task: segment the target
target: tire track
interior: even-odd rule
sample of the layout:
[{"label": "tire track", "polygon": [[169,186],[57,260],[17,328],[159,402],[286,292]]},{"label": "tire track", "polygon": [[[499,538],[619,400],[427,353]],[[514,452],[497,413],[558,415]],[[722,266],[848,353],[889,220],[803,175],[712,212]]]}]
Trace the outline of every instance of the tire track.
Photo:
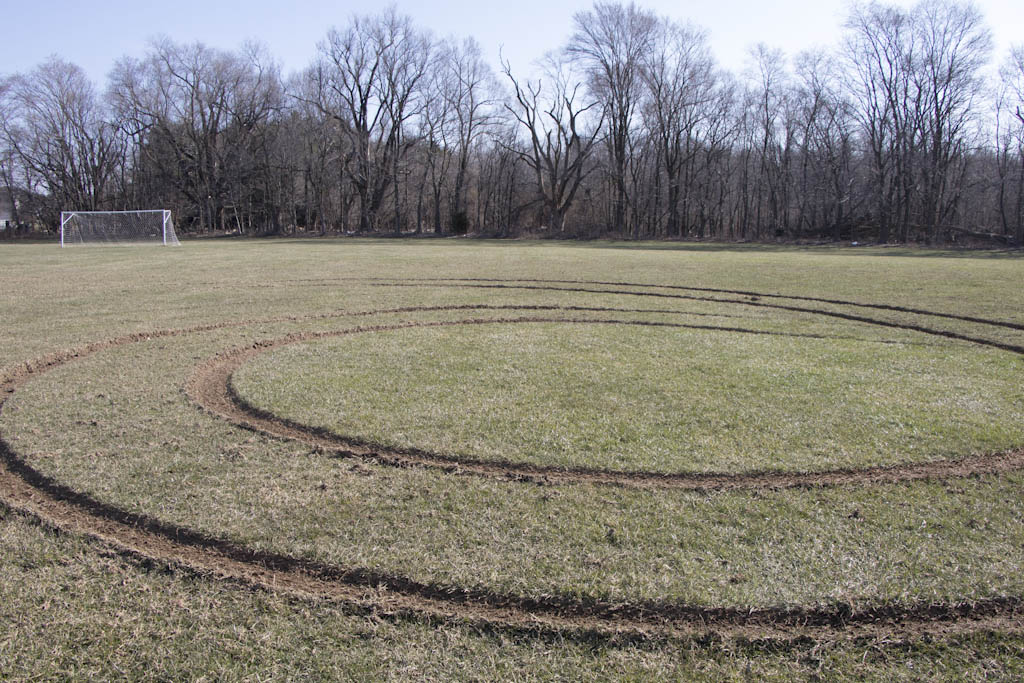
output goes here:
[{"label": "tire track", "polygon": [[844,602],[822,607],[788,607],[753,609],[697,606],[657,602],[623,603],[555,597],[537,598],[417,582],[404,577],[299,559],[285,555],[260,551],[108,505],[54,481],[35,471],[0,441],[0,488],[5,506],[37,518],[58,530],[84,535],[139,560],[188,570],[201,576],[310,600],[340,603],[355,611],[390,617],[443,620],[525,632],[608,638],[690,638],[710,633],[750,639],[809,637],[824,639],[934,635],[986,630],[1019,631],[1024,629],[1024,600],[1014,595],[971,602],[874,605],[859,610]]},{"label": "tire track", "polygon": [[815,472],[766,471],[740,474],[722,473],[671,473],[644,471],[621,471],[536,465],[441,454],[414,448],[398,449],[338,434],[277,416],[247,402],[231,388],[231,376],[242,365],[268,350],[307,341],[405,329],[470,325],[544,323],[629,325],[706,329],[757,334],[776,334],[741,328],[605,319],[518,317],[426,322],[351,328],[344,330],[295,334],[229,350],[198,366],[186,385],[186,392],[190,399],[205,410],[242,428],[304,443],[342,457],[354,457],[389,466],[437,468],[449,473],[468,474],[549,485],[589,484],[702,491],[887,484],[930,479],[945,479],[1001,473],[1024,468],[1024,448],[951,460],[862,468],[849,468]]},{"label": "tire track", "polygon": [[[914,323],[890,321],[837,311],[762,302],[753,297],[749,299],[724,299],[709,297],[668,293],[571,287],[557,288],[539,285],[481,284],[443,284],[438,286],[463,287],[485,289],[506,289],[579,293],[624,295],[693,301],[721,304],[733,304],[761,308],[766,308],[825,316],[847,321],[862,323],[895,329],[918,332],[931,335],[990,347],[1024,356],[1024,346],[984,338],[948,330],[939,329]],[[378,282],[376,286],[387,287],[422,287],[427,285],[418,284]]]},{"label": "tire track", "polygon": [[[321,284],[328,282],[363,282],[370,281],[380,283],[396,282],[415,283],[486,283],[540,285],[583,285],[661,289],[754,297],[758,299],[778,299],[835,305],[920,315],[1024,331],[1023,323],[941,312],[907,306],[861,302],[850,300],[731,289],[614,281],[604,281],[548,279],[470,278],[407,278],[399,280],[392,278],[340,278],[282,280],[278,282]],[[725,303],[745,303],[738,301],[711,299],[702,299],[706,301],[719,301]],[[554,291],[590,291],[559,288],[550,288]],[[638,292],[621,292],[635,294]]]},{"label": "tire track", "polygon": [[[9,507],[38,518],[58,529],[83,534],[133,557],[194,571],[201,575],[307,599],[341,602],[354,610],[387,616],[438,619],[532,633],[620,638],[685,637],[711,633],[749,639],[814,637],[821,639],[937,635],[988,630],[1024,631],[1024,598],[1006,596],[971,602],[887,604],[857,608],[845,603],[820,606],[750,609],[652,602],[618,603],[563,597],[538,598],[416,582],[405,577],[319,563],[253,549],[106,504],[43,475],[28,464],[0,433],[0,499]],[[575,310],[595,312],[623,309],[536,307],[436,306],[270,318],[262,320],[221,322],[187,328],[124,335],[35,359],[0,374],[0,412],[19,387],[50,370],[100,351],[162,337],[172,337],[265,323],[435,311],[480,310]],[[248,350],[257,353],[277,343],[290,343],[321,336],[435,325],[545,322],[554,321],[694,327],[736,332],[758,332],[744,329],[635,321],[526,317],[458,321],[425,321],[354,328],[342,331],[299,333],[272,342],[258,342]],[[1001,472],[1020,467],[1021,449],[974,462],[982,471]],[[245,353],[237,348],[205,364],[221,373],[235,361],[244,362]],[[956,463],[931,463],[913,467],[954,466],[947,475],[933,471],[926,476],[966,476],[952,473],[960,466],[971,467],[967,459]],[[947,336],[944,332],[867,320],[876,324]],[[467,466],[457,462],[454,472]],[[752,478],[744,485],[754,489]]]}]

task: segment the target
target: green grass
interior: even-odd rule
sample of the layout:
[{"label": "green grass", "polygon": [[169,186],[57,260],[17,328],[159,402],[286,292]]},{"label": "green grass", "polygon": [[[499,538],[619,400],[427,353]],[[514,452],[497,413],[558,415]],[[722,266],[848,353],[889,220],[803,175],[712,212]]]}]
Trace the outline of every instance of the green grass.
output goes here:
[{"label": "green grass", "polygon": [[[344,241],[190,243],[179,249],[60,250],[39,245],[0,248],[0,367],[123,333],[220,322],[299,317],[141,342],[73,361],[19,388],[0,414],[0,432],[36,469],[103,501],[262,549],[406,576],[421,582],[524,595],[747,607],[975,600],[1024,593],[1024,475],[1012,474],[943,482],[703,494],[582,485],[550,487],[356,463],[236,429],[193,406],[181,390],[195,365],[221,350],[294,333],[373,325],[526,315],[660,321],[745,328],[766,334],[599,324],[538,323],[424,328],[343,336],[268,351],[243,367],[233,381],[246,398],[279,414],[377,442],[515,462],[657,471],[817,470],[954,457],[1024,445],[1022,357],[967,342],[805,313],[728,303],[641,295],[686,292],[648,288],[625,293],[470,287],[446,280],[399,288],[369,278],[577,279],[736,289],[883,303],[1024,323],[1021,258],[932,252],[655,245]],[[60,677],[217,678],[293,677],[422,678],[904,678],[1019,677],[1024,645],[1018,635],[986,633],[911,643],[754,644],[732,641],[622,643],[565,641],[411,620],[381,621],[329,606],[246,592],[206,578],[142,567],[73,536],[56,535],[6,512],[0,522],[0,617],[10,626],[0,638],[0,678]],[[858,315],[1024,345],[1022,331],[892,311],[858,310]],[[312,318],[342,312],[450,305],[532,305],[665,310],[657,313],[468,310]],[[798,303],[835,312],[849,307]]]},{"label": "green grass", "polygon": [[[818,470],[900,463],[1005,449],[1024,443],[1024,389],[1018,379],[1024,365],[1016,356],[997,350],[971,350],[949,342],[885,344],[887,333],[852,325],[847,335],[821,339],[701,330],[576,323],[469,326],[362,334],[288,347],[262,355],[235,374],[233,387],[248,403],[288,419],[368,441],[399,447],[416,447],[449,455],[565,467],[667,472],[706,471]],[[686,314],[660,317],[671,324],[709,324]],[[788,319],[791,329],[806,329],[815,323]],[[736,326],[734,319],[718,318],[709,323]]]}]

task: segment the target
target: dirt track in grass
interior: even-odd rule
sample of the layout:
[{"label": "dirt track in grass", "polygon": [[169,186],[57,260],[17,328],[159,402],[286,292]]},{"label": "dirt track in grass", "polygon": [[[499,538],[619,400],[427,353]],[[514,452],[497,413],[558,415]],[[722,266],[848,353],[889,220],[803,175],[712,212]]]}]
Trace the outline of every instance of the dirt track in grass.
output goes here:
[{"label": "dirt track in grass", "polygon": [[[520,284],[478,284],[471,281],[459,283],[443,283],[435,286],[488,289],[536,290],[607,295],[625,295],[673,300],[695,301],[705,303],[730,304],[811,314],[894,329],[917,332],[929,335],[967,342],[1024,355],[1024,346],[914,323],[885,320],[839,311],[761,301],[761,296],[774,297],[779,295],[761,295],[751,292],[741,299],[730,299],[682,294],[616,289],[596,289],[581,286],[561,287],[528,284],[529,281],[514,281]],[[930,313],[921,309],[904,309],[878,306],[884,310],[912,312],[918,315],[926,315],[1014,329],[1021,329],[1017,324],[1000,321],[990,321],[979,318]],[[416,283],[379,282],[378,287],[421,287],[429,285]],[[630,285],[636,287],[651,285]]]},{"label": "dirt track in grass", "polygon": [[[1024,598],[1013,596],[963,603],[879,605],[860,609],[844,603],[827,606],[753,610],[654,602],[623,603],[511,595],[415,582],[405,577],[376,573],[361,568],[334,566],[252,549],[104,503],[49,478],[32,468],[0,433],[0,501],[55,528],[92,537],[138,560],[186,569],[204,576],[308,599],[342,602],[355,610],[377,614],[448,620],[532,633],[541,632],[618,638],[691,637],[710,634],[752,639],[836,639],[870,637],[894,638],[952,634],[977,630],[1024,631]],[[674,475],[610,472],[539,468],[478,461],[454,461],[419,452],[388,452],[334,438],[243,409],[227,390],[230,371],[252,355],[277,345],[324,337],[406,327],[464,324],[555,322],[680,325],[619,320],[576,319],[563,315],[568,310],[612,311],[617,309],[599,309],[517,306],[508,307],[462,306],[454,307],[420,307],[229,322],[118,337],[32,361],[0,373],[0,411],[18,388],[49,370],[97,352],[160,337],[181,336],[253,324],[392,313],[469,310],[507,310],[562,311],[562,317],[517,317],[421,322],[299,334],[230,351],[202,365],[189,382],[189,392],[210,410],[242,411],[227,417],[249,428],[291,438],[311,439],[322,447],[395,465],[440,467],[452,471],[555,484],[587,483],[704,489],[717,488],[778,488],[784,486],[861,485],[927,478],[947,478],[1008,471],[1024,467],[1024,449],[949,462],[809,474]],[[981,343],[985,341],[916,326],[854,317],[850,319]],[[757,333],[743,328],[713,327],[722,331]],[[1011,345],[987,343],[1017,353],[1024,353]]]},{"label": "dirt track in grass", "polygon": [[189,397],[207,411],[246,429],[302,442],[336,456],[361,458],[383,465],[406,467],[435,467],[451,473],[476,475],[554,485],[581,484],[615,485],[642,488],[667,488],[698,491],[880,484],[929,479],[945,479],[1006,472],[1024,468],[1024,448],[1003,452],[956,459],[904,465],[841,469],[815,472],[693,473],[671,473],[640,471],[623,471],[545,466],[446,455],[413,448],[397,449],[349,437],[279,417],[246,402],[231,387],[231,374],[248,361],[267,351],[291,344],[320,339],[412,328],[495,324],[555,323],[629,325],[711,329],[754,334],[777,334],[740,328],[622,320],[543,317],[463,319],[462,320],[363,327],[337,331],[296,334],[227,351],[197,367],[185,388]]}]

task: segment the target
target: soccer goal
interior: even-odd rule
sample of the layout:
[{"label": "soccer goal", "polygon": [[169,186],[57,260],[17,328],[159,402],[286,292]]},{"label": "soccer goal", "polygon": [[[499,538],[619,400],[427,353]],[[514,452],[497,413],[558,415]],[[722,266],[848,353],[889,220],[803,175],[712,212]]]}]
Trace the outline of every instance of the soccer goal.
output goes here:
[{"label": "soccer goal", "polygon": [[170,210],[141,210],[139,211],[81,211],[61,212],[61,246],[100,244],[149,244],[180,245],[176,235]]}]

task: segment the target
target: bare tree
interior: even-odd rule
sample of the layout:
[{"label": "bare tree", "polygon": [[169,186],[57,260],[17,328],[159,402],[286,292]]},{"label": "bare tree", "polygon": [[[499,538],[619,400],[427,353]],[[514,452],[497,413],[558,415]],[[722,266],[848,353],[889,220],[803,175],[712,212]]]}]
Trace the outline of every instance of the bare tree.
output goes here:
[{"label": "bare tree", "polygon": [[[419,120],[419,136],[423,147],[420,196],[429,179],[433,209],[433,232],[441,235],[443,231],[443,195],[450,179],[450,171],[453,159],[452,149],[455,136],[452,98],[447,94],[452,87],[450,83],[451,75],[447,61],[444,57],[446,50],[442,49],[440,57],[433,62],[428,85],[424,94],[424,103]],[[421,227],[423,210],[420,199],[417,210],[417,231]]]},{"label": "bare tree", "polygon": [[292,96],[286,135],[292,141],[294,160],[290,167],[301,179],[301,196],[293,210],[296,215],[296,224],[323,234],[329,229],[343,227],[346,222],[346,215],[354,200],[345,170],[346,163],[351,159],[351,151],[343,145],[346,139],[338,130],[338,123],[333,117],[325,116],[315,104],[317,92],[311,90],[313,83],[304,73],[292,78],[288,89]]},{"label": "bare tree", "polygon": [[730,226],[727,218],[729,200],[735,184],[733,180],[736,169],[733,150],[739,126],[736,114],[738,85],[730,74],[720,74],[711,99],[707,104],[708,114],[702,127],[700,150],[688,172],[689,176],[688,185],[694,185],[698,207],[692,219],[696,224],[696,237],[701,238],[711,235],[725,237]]},{"label": "bare tree", "polygon": [[481,152],[481,167],[478,179],[478,225],[487,227],[502,237],[508,237],[514,234],[522,207],[519,201],[519,186],[524,183],[522,171],[524,154],[519,142],[515,126],[519,125],[518,121],[509,121],[507,125],[492,127],[489,137],[490,145]]},{"label": "bare tree", "polygon": [[1016,103],[1014,109],[1015,115],[1024,125],[1024,44],[1011,47],[1010,55],[1002,70],[1003,80],[1016,98]]},{"label": "bare tree", "polygon": [[0,120],[0,131],[6,151],[5,176],[13,185],[16,165],[21,185],[43,199],[41,219],[52,226],[63,208],[94,210],[104,208],[111,199],[110,189],[122,159],[124,140],[89,80],[80,68],[57,58],[52,58],[29,73],[10,77],[2,90],[4,116]]},{"label": "bare tree", "polygon": [[[191,206],[198,208],[197,224],[203,229],[244,227],[238,208],[253,177],[260,173],[259,147],[264,125],[282,105],[283,91],[277,68],[258,46],[247,47],[241,55],[212,49],[198,43],[182,45],[165,38],[155,41],[145,60],[123,59],[111,75],[110,93],[142,155],[140,163],[151,168],[149,176],[170,184]],[[276,215],[263,216],[266,220],[277,221]]]},{"label": "bare tree", "polygon": [[1012,235],[1016,245],[1024,245],[1024,111],[1024,44],[1012,48],[1000,69],[1000,81],[996,102],[996,127],[995,132],[999,214],[1004,234]]},{"label": "bare tree", "polygon": [[491,69],[483,58],[480,47],[471,37],[460,44],[448,44],[442,54],[443,67],[446,72],[443,91],[454,126],[455,140],[455,175],[452,193],[452,221],[468,223],[465,200],[469,160],[477,142],[494,121],[493,106],[496,101],[497,86]]},{"label": "bare tree", "polygon": [[381,86],[380,99],[387,114],[386,120],[389,134],[385,144],[386,153],[390,147],[391,177],[394,208],[394,233],[402,232],[403,222],[400,197],[400,166],[414,141],[406,138],[407,123],[421,112],[423,102],[421,86],[425,78],[434,48],[429,35],[415,28],[408,17],[399,17],[392,8],[381,16],[380,26],[383,40],[389,47],[383,51]]},{"label": "bare tree", "polygon": [[547,70],[548,87],[544,90],[541,79],[521,85],[512,74],[508,63],[503,61],[503,69],[514,89],[515,102],[505,106],[528,136],[529,140],[525,149],[513,149],[533,172],[537,191],[543,204],[544,212],[550,228],[558,233],[564,231],[564,220],[588,171],[587,164],[601,128],[603,115],[591,124],[587,119],[587,114],[601,106],[596,100],[583,105],[577,102],[583,84],[570,78],[565,64],[550,61]]},{"label": "bare tree", "polygon": [[924,0],[914,7],[911,17],[914,25],[916,57],[913,61],[913,79],[920,103],[921,196],[923,226],[928,240],[934,243],[940,225],[950,217],[960,198],[964,185],[968,152],[971,146],[971,124],[977,120],[974,105],[983,87],[981,70],[988,61],[992,43],[990,34],[978,9],[970,2],[962,4],[948,0]]},{"label": "bare tree", "polygon": [[914,183],[912,151],[919,131],[917,111],[919,104],[913,82],[914,54],[914,32],[909,14],[900,9],[872,3],[868,5],[854,5],[847,21],[846,55],[850,81],[854,84],[857,116],[869,155],[880,242],[888,242],[894,229],[898,230],[900,239],[906,241],[910,218],[910,201]]},{"label": "bare tree", "polygon": [[[659,148],[659,156],[667,183],[667,235],[683,236],[682,216],[686,213],[685,203],[690,193],[689,183],[684,183],[683,170],[691,164],[705,142],[702,138],[703,125],[710,113],[709,103],[714,99],[717,76],[706,33],[692,26],[664,20],[660,23],[652,48],[643,57],[643,77],[650,94],[644,112],[648,127]],[[685,206],[680,209],[681,197]]]},{"label": "bare tree", "polygon": [[796,59],[797,86],[794,93],[801,128],[799,181],[795,189],[798,199],[798,227],[805,232],[812,232],[820,228],[822,235],[827,226],[833,239],[839,240],[854,207],[853,133],[852,110],[840,84],[840,70],[831,54],[819,51],[802,52]]},{"label": "bare tree", "polygon": [[607,138],[610,166],[609,172],[613,190],[611,225],[612,230],[625,230],[629,198],[628,187],[630,139],[635,126],[635,114],[643,96],[642,62],[652,46],[658,24],[656,15],[631,3],[627,6],[610,2],[597,2],[590,11],[579,12],[574,17],[575,30],[566,49],[567,55],[584,66],[588,73],[592,95],[603,102],[607,120]]},{"label": "bare tree", "polygon": [[[344,32],[333,28],[320,46],[320,56],[309,72],[316,94],[314,102],[323,113],[334,118],[354,155],[348,173],[359,199],[359,229],[365,231],[378,226],[378,217],[389,186],[398,182],[398,166],[409,146],[404,137],[404,126],[416,112],[421,83],[426,73],[431,47],[429,37],[415,28],[408,17],[399,16],[393,7],[378,16],[355,16]],[[396,196],[396,228],[400,224]]]},{"label": "bare tree", "polygon": [[760,238],[762,229],[767,228],[777,235],[783,234],[788,228],[788,193],[792,134],[790,108],[790,85],[785,56],[781,51],[761,43],[754,46],[751,51],[752,64],[747,77],[752,81],[750,102],[754,108],[752,123],[756,121],[757,139],[757,170],[754,175],[755,212],[752,217],[755,237]]},{"label": "bare tree", "polygon": [[992,40],[976,6],[947,0],[922,0],[909,11],[876,4],[855,6],[848,21],[847,57],[858,86],[858,114],[871,157],[881,240],[888,240],[891,227],[898,227],[898,238],[906,242],[912,224],[917,224],[928,241],[936,240],[940,226],[948,222],[961,198],[971,141],[971,129],[976,120],[975,103],[981,88],[981,68],[987,62]]}]

